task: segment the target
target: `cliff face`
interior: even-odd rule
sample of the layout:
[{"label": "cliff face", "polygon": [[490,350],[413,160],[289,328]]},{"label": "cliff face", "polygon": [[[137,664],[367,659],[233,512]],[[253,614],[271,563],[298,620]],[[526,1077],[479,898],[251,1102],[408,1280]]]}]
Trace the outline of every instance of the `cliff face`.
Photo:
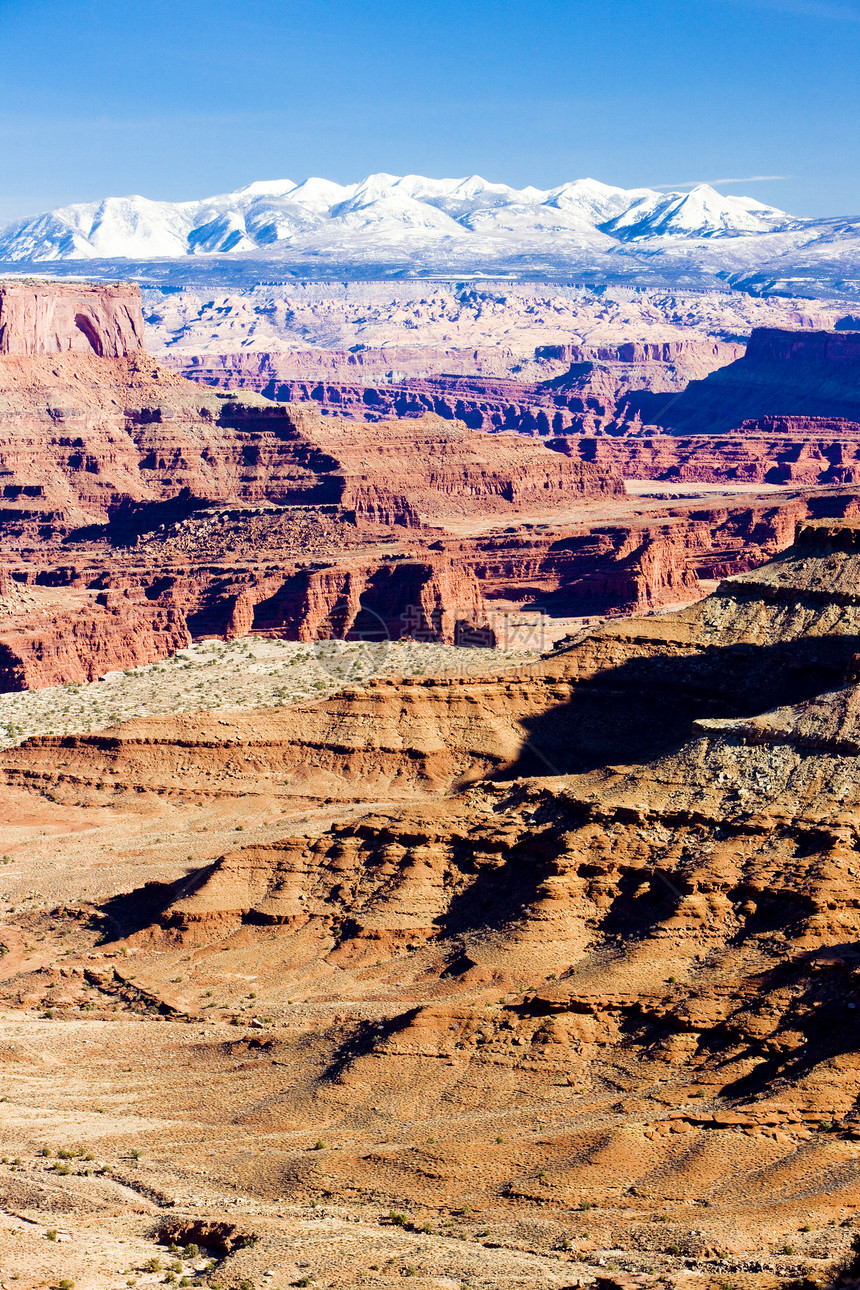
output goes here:
[{"label": "cliff face", "polygon": [[145,348],[140,288],[130,284],[111,286],[83,284],[37,283],[26,282],[0,283],[0,354],[21,357],[48,354],[70,353],[95,354],[101,357],[123,357]]},{"label": "cliff face", "polygon": [[860,422],[814,417],[770,417],[744,423],[732,434],[681,436],[665,435],[618,437],[563,434],[547,440],[548,447],[615,472],[626,478],[672,482],[720,482],[794,484],[814,486],[838,484],[852,485],[860,481]]},{"label": "cliff face", "polygon": [[324,357],[318,370],[287,373],[274,362],[270,368],[248,367],[243,356],[202,356],[192,362],[181,360],[183,373],[198,380],[259,389],[280,400],[313,400],[332,412],[362,420],[420,415],[424,410],[489,431],[508,429],[531,435],[641,435],[643,427],[658,427],[685,436],[742,430],[744,438],[760,424],[778,418],[799,423],[780,432],[797,439],[805,418],[841,422],[843,429],[860,424],[860,341],[857,333],[756,328],[746,348],[717,342],[644,342],[613,346],[543,345],[536,350],[536,362],[567,365],[569,370],[539,382],[481,376],[434,375],[408,379],[373,379],[371,366],[352,374],[348,365],[330,365]]},{"label": "cliff face", "polygon": [[333,502],[391,516],[399,509],[406,523],[417,508],[431,517],[453,512],[515,509],[525,499],[547,512],[569,505],[570,496],[624,493],[622,480],[592,466],[570,461],[511,436],[500,442],[434,416],[359,432],[354,424],[323,417],[314,407],[285,407],[249,393],[236,400],[168,373],[145,354],[118,360],[91,355],[0,359],[0,476],[7,505],[25,498],[45,509],[73,512],[81,518],[102,519],[124,502],[165,502],[185,490],[202,499],[251,504],[266,501],[283,504]]},{"label": "cliff face", "polygon": [[[539,346],[535,352],[535,364],[557,369],[553,379],[537,382],[474,373],[482,367],[479,353],[424,354],[427,375],[403,377],[399,367],[415,365],[410,351],[386,351],[375,354],[341,354],[318,351],[308,354],[167,356],[169,365],[190,379],[231,389],[251,388],[282,402],[312,401],[336,415],[369,421],[434,413],[448,420],[461,419],[469,428],[488,431],[511,430],[530,435],[568,432],[593,433],[636,419],[636,392],[678,393],[692,379],[702,377],[741,356],[744,347],[717,342],[689,341],[594,347],[570,345]],[[448,373],[438,374],[439,359],[449,357]],[[460,364],[468,374],[450,375]],[[379,371],[383,360],[389,370]]]},{"label": "cliff face", "polygon": [[643,422],[660,424],[675,433],[723,433],[744,423],[774,416],[841,418],[860,423],[860,335],[842,332],[798,332],[767,328],[754,329],[744,357],[699,381],[693,381],[676,401],[658,417],[655,403],[642,399],[641,416]]}]

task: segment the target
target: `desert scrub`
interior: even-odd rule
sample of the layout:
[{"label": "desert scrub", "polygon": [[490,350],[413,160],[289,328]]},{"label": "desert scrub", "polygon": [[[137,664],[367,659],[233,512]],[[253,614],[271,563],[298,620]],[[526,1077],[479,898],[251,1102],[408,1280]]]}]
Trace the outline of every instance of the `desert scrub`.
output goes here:
[{"label": "desert scrub", "polygon": [[[16,745],[31,735],[76,733],[107,728],[134,717],[192,711],[274,706],[287,700],[299,702],[327,691],[333,692],[348,684],[362,684],[373,676],[425,674],[448,670],[464,673],[484,673],[533,659],[538,651],[469,649],[435,644],[388,642],[373,646],[333,641],[308,649],[307,644],[251,638],[244,642],[200,642],[178,653],[173,659],[109,675],[103,681],[0,694],[0,747]],[[201,690],[200,669],[205,669],[205,695]]]}]

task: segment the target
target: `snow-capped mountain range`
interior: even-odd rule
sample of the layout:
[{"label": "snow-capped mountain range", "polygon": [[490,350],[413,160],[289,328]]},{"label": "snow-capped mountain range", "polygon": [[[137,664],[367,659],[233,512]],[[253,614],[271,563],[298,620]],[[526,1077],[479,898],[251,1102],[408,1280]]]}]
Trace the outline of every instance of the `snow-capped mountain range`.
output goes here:
[{"label": "snow-capped mountain range", "polygon": [[517,189],[478,178],[435,180],[419,176],[377,174],[350,186],[316,178],[297,184],[289,180],[254,183],[235,192],[196,201],[169,203],[133,196],[67,206],[0,228],[0,259],[35,261],[101,258],[169,258],[188,255],[267,252],[310,239],[362,233],[395,241],[449,238],[464,242],[477,236],[590,238],[629,242],[658,237],[722,237],[777,231],[802,224],[783,212],[744,197],[724,196],[704,184],[686,193],[666,193],[645,189],[624,190],[585,178],[549,190]]},{"label": "snow-capped mountain range", "polygon": [[705,184],[684,192],[617,188],[586,178],[548,189],[516,188],[478,178],[448,179],[374,174],[359,183],[343,185],[321,178],[256,182],[234,192],[197,201],[170,203],[133,196],[67,206],[0,227],[0,261],[6,265],[68,264],[88,260],[88,272],[111,273],[110,262],[125,260],[127,273],[142,265],[162,263],[164,275],[179,276],[207,262],[220,274],[262,261],[275,262],[300,276],[420,276],[436,274],[588,275],[633,282],[713,283],[714,278],[766,290],[775,288],[860,294],[860,220],[797,218],[747,197],[722,194]]}]

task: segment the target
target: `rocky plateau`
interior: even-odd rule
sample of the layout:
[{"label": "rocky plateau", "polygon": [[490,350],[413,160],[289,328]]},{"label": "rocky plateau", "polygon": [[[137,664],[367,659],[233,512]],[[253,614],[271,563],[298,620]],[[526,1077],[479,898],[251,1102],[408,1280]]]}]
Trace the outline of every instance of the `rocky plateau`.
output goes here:
[{"label": "rocky plateau", "polygon": [[[0,311],[0,683],[5,734],[0,760],[0,1274],[3,1285],[109,1290],[177,1283],[226,1290],[415,1285],[420,1290],[827,1290],[856,1283],[860,1269],[860,1068],[857,1023],[860,928],[860,508],[856,338],[833,318],[730,337],[535,340],[528,371],[413,372],[340,381],[349,347],[329,346],[329,374],[183,357],[190,381],[147,352],[138,289],[16,283]],[[492,420],[500,408],[547,409],[551,398],[581,399],[580,422],[508,428]],[[666,420],[644,415],[662,399]]]}]

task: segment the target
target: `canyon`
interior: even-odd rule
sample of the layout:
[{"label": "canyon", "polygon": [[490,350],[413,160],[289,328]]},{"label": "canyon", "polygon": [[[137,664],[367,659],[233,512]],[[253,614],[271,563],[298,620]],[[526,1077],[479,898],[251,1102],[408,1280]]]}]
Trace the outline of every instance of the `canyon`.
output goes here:
[{"label": "canyon", "polygon": [[[185,1273],[232,1284],[272,1275],[339,1285],[460,1282],[558,1287],[577,1283],[777,1286],[801,1279],[823,1288],[852,1263],[858,1206],[855,1005],[857,748],[857,523],[806,522],[784,553],[679,612],[605,622],[539,661],[475,677],[389,678],[280,711],[151,718],[89,735],[38,738],[0,753],[0,796],[16,815],[0,981],[10,1109],[0,1119],[6,1188],[31,1227],[3,1242],[4,1265],[64,1269],[85,1285],[158,1278],[150,1263],[175,1257]],[[50,1224],[70,1237],[55,1253],[42,1235]]]},{"label": "canyon", "polygon": [[[113,669],[148,664],[204,636],[235,638],[253,632],[296,639],[382,637],[483,644],[506,640],[512,618],[524,610],[534,614],[535,638],[547,645],[589,618],[694,599],[716,578],[751,567],[787,544],[798,519],[854,514],[853,446],[835,460],[832,444],[798,450],[795,440],[745,438],[732,447],[709,438],[488,434],[460,419],[460,405],[411,408],[420,415],[359,425],[309,403],[273,402],[254,391],[228,391],[174,375],[140,347],[140,296],[134,289],[64,286],[17,287],[5,297],[6,317],[48,317],[49,309],[32,301],[54,298],[51,317],[93,316],[93,335],[111,335],[118,312],[129,321],[126,352],[109,357],[91,343],[88,352],[52,352],[57,323],[31,335],[28,322],[7,325],[9,349],[0,358],[0,512],[4,535],[4,610],[0,625],[0,674],[6,690],[92,680]],[[615,369],[613,392],[634,382],[685,384],[685,375],[716,363],[744,366],[735,346],[672,342],[587,351],[559,346],[548,362]],[[715,495],[629,495],[622,479],[701,480],[725,487]],[[764,494],[753,499],[737,489],[760,482]],[[457,378],[465,399],[471,382]]]},{"label": "canyon", "polygon": [[0,755],[0,1150],[2,1275],[23,1284],[102,1290],[138,1285],[385,1287],[640,1290],[824,1290],[856,1279],[860,1198],[857,1053],[860,559],[858,336],[812,308],[795,327],[774,326],[797,302],[768,303],[744,334],[612,335],[628,302],[605,300],[607,336],[534,335],[469,366],[467,347],[451,344],[350,351],[323,300],[329,343],[267,354],[203,348],[152,354],[142,344],[148,305],[137,287],[66,282],[0,288],[0,687],[10,701]]}]

